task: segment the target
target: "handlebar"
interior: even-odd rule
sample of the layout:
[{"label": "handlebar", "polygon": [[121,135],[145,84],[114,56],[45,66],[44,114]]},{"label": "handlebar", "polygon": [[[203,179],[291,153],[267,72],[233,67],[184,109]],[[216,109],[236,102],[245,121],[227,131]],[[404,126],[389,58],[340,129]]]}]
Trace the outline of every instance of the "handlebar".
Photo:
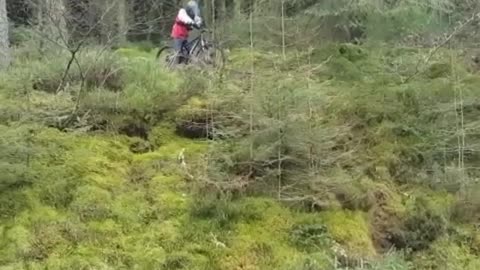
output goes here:
[{"label": "handlebar", "polygon": [[209,29],[202,25],[203,26],[193,25],[192,24],[193,29],[194,27],[195,29],[201,31],[199,32],[203,34],[208,33],[212,33],[213,31]]},{"label": "handlebar", "polygon": [[198,30],[202,29],[201,28],[201,27],[194,23],[190,25],[192,27]]}]

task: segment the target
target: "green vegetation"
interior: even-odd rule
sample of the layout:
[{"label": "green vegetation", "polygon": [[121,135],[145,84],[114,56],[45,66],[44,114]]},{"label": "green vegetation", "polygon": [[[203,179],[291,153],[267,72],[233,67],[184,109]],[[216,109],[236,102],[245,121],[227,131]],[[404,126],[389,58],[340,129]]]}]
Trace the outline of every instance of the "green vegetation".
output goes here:
[{"label": "green vegetation", "polygon": [[[461,196],[461,182],[447,171],[422,174],[442,160],[450,165],[455,157],[440,155],[434,150],[448,145],[451,139],[438,133],[452,130],[449,122],[452,94],[448,94],[449,86],[436,80],[448,81],[451,75],[442,71],[432,77],[432,70],[440,70],[436,64],[406,85],[382,67],[386,58],[394,59],[405,53],[396,49],[379,48],[383,55],[372,55],[373,48],[340,45],[296,55],[283,62],[273,55],[256,52],[257,71],[264,75],[253,77],[254,99],[249,98],[250,75],[238,75],[239,71],[250,68],[244,61],[248,51],[232,52],[230,58],[235,69],[227,70],[222,82],[216,82],[215,74],[205,74],[183,79],[183,72],[169,73],[156,66],[149,54],[129,48],[106,54],[98,64],[110,68],[119,67],[120,93],[105,86],[91,85],[84,94],[74,120],[61,122],[76,102],[77,81],[70,81],[73,90],[58,94],[33,88],[38,79],[58,80],[62,73],[54,64],[39,60],[22,61],[2,76],[2,110],[6,112],[1,121],[2,176],[0,260],[5,269],[242,269],[332,269],[341,265],[360,266],[362,261],[372,269],[429,269],[448,265],[450,269],[474,269],[478,264],[478,233],[468,226],[467,211],[473,211],[476,195]],[[175,131],[194,123],[214,140],[188,139]],[[464,73],[456,84],[463,84],[471,105],[476,101],[474,75]],[[244,186],[240,183],[248,169],[248,147],[254,147],[254,181]],[[304,72],[319,63],[294,65],[303,59],[326,60],[323,55],[331,55],[331,59],[307,79]],[[254,105],[254,133],[249,133],[248,114],[242,112]],[[279,174],[282,178],[281,201],[275,199]],[[403,248],[406,255],[384,253],[391,247]],[[187,167],[182,167],[177,158],[183,148]],[[280,127],[285,131],[280,145],[276,131]],[[470,110],[465,106],[465,118],[474,123]],[[284,158],[280,168],[274,158],[280,154]],[[271,65],[277,65],[281,72],[269,73]],[[28,69],[40,71],[26,80]],[[464,162],[476,162],[475,155],[470,155]],[[303,120],[308,111],[315,113]],[[291,80],[301,77],[306,81]]]},{"label": "green vegetation", "polygon": [[[216,34],[221,37],[230,31],[227,65],[220,70],[190,66],[168,71],[155,59],[156,51],[149,42],[118,42],[94,41],[105,36],[104,29],[97,29],[73,56],[71,45],[79,41],[76,32],[70,43],[53,47],[33,35],[31,27],[15,27],[12,36],[12,64],[0,74],[0,270],[21,269],[89,269],[296,270],[345,269],[392,270],[431,269],[476,269],[480,267],[480,194],[479,183],[480,79],[467,49],[458,49],[457,37],[442,45],[431,39],[438,32],[448,32],[474,8],[447,1],[426,1],[425,6],[399,1],[302,1],[235,1],[217,13],[220,18],[228,13],[236,20],[219,22]],[[157,11],[147,4],[143,8],[152,9],[145,17],[152,19]],[[172,11],[162,5],[160,14]],[[206,18],[215,19],[211,9]],[[11,14],[16,20],[25,15]],[[269,25],[268,32],[258,26]],[[137,23],[143,19],[133,16]]]}]

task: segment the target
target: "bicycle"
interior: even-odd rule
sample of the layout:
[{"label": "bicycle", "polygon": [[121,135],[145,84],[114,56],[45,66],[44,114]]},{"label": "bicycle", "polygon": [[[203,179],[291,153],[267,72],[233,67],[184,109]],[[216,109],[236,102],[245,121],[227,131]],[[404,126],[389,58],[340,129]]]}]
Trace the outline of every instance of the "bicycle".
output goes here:
[{"label": "bicycle", "polygon": [[[179,52],[175,52],[172,46],[168,45],[159,49],[156,56],[157,60],[161,59],[162,54],[166,54],[164,58],[167,68],[171,69],[177,64],[176,61],[185,64],[196,64],[210,66],[217,68],[222,68],[225,63],[225,57],[224,52],[216,42],[207,41],[206,34],[210,32],[205,29],[200,29],[200,34],[194,39],[185,44]],[[180,61],[176,60],[179,58]]]}]

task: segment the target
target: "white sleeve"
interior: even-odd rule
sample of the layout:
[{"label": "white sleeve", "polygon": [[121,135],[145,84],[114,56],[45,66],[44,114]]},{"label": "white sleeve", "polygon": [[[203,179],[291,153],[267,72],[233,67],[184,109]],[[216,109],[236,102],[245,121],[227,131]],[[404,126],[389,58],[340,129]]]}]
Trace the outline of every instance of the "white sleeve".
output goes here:
[{"label": "white sleeve", "polygon": [[194,22],[187,13],[185,9],[181,8],[178,14],[178,19],[182,22],[186,24],[193,24]]},{"label": "white sleeve", "polygon": [[202,23],[202,18],[199,16],[195,16],[195,19],[194,20],[197,25],[201,25]]}]

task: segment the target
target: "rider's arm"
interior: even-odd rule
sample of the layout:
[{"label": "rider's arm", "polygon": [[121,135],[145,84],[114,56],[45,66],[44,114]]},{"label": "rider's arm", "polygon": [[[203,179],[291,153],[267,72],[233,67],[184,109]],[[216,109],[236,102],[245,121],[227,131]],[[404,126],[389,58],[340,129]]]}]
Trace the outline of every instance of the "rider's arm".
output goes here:
[{"label": "rider's arm", "polygon": [[182,22],[186,24],[195,24],[195,21],[190,18],[187,13],[185,9],[181,8],[179,12],[177,18]]},{"label": "rider's arm", "polygon": [[196,17],[195,15],[194,21],[197,26],[201,26],[202,24],[202,19],[201,17],[197,15]]}]

